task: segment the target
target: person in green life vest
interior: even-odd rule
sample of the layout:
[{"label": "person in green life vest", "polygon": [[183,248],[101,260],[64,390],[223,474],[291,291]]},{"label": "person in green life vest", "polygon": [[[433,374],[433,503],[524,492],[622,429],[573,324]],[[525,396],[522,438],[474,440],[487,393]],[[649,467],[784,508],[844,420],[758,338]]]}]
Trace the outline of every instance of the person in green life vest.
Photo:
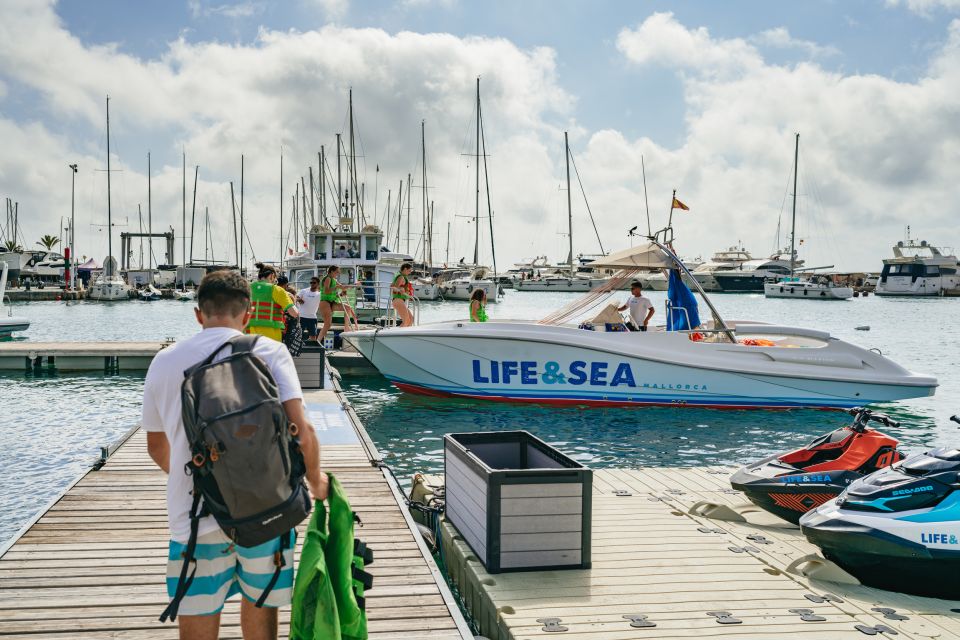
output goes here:
[{"label": "person in green life vest", "polygon": [[[325,322],[317,340],[322,344],[332,324],[333,312],[338,310],[343,312],[344,318],[344,331],[357,330],[359,329],[355,312],[352,307],[340,299],[340,294],[346,292],[347,287],[339,283],[337,279],[340,273],[339,267],[335,265],[330,265],[325,276],[321,280],[320,290],[322,295],[318,310],[322,315]],[[360,286],[358,282],[356,286]]]},{"label": "person in green life vest", "polygon": [[398,274],[394,279],[391,285],[392,305],[396,311],[401,321],[400,327],[412,326],[414,322],[413,315],[407,306],[407,302],[412,296],[413,290],[413,286],[409,278],[412,268],[411,263],[403,263]]},{"label": "person in green life vest", "polygon": [[282,341],[282,334],[285,326],[284,319],[284,313],[288,314],[295,318],[299,316],[293,300],[284,289],[277,285],[278,274],[275,267],[257,262],[258,280],[251,284],[251,317],[246,328],[246,333],[258,334],[277,341]]},{"label": "person in green life vest", "polygon": [[487,297],[485,291],[481,288],[474,290],[471,296],[470,307],[470,318],[471,322],[487,322],[488,318],[485,310],[485,306],[487,301]]}]

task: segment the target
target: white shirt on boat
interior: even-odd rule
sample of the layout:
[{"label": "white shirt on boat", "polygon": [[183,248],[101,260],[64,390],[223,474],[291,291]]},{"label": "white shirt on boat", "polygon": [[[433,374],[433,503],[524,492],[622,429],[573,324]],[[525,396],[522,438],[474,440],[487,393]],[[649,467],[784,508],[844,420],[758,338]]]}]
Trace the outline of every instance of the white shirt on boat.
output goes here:
[{"label": "white shirt on boat", "polygon": [[302,289],[297,293],[297,297],[303,300],[303,303],[297,302],[297,309],[301,317],[312,319],[316,319],[322,293],[320,289],[313,291],[308,287]]},{"label": "white shirt on boat", "polygon": [[[210,328],[158,352],[148,370],[145,382],[141,425],[146,432],[165,432],[170,445],[168,482],[167,487],[168,521],[172,540],[186,544],[190,533],[189,515],[192,498],[193,481],[185,472],[185,466],[192,457],[182,419],[181,385],[184,379],[184,371],[207,358],[213,351],[241,332],[228,328]],[[285,345],[281,342],[260,337],[252,353],[264,360],[277,384],[280,402],[302,397],[302,391],[293,361]],[[200,520],[198,535],[202,536],[220,528],[211,515]],[[218,360],[230,353],[230,348],[222,350]]]},{"label": "white shirt on boat", "polygon": [[626,304],[634,324],[638,327],[642,327],[650,309],[653,309],[653,305],[649,299],[641,295],[642,296],[632,296],[627,300]]}]

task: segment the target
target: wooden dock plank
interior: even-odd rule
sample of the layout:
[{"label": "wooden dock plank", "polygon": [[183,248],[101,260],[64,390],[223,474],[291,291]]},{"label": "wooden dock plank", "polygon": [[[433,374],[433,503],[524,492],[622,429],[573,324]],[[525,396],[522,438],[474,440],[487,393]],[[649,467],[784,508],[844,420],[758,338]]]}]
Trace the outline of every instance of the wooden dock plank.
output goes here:
[{"label": "wooden dock plank", "polygon": [[[157,620],[167,602],[165,583],[168,534],[166,515],[166,477],[148,459],[145,433],[134,432],[99,470],[89,472],[28,528],[0,559],[0,637],[73,639],[112,638],[127,640],[177,637],[176,625],[163,625]],[[436,565],[423,552],[384,470],[372,464],[370,452],[360,442],[321,446],[321,467],[339,478],[363,524],[356,532],[374,550],[375,562],[368,568],[374,576],[374,587],[366,593],[371,638],[400,638],[440,640],[472,637],[443,582],[439,583]],[[239,605],[235,598],[223,610],[221,638],[239,638]],[[286,637],[289,609],[281,610],[281,637]],[[329,394],[339,404],[343,398]],[[355,420],[354,429],[363,429]]]}]

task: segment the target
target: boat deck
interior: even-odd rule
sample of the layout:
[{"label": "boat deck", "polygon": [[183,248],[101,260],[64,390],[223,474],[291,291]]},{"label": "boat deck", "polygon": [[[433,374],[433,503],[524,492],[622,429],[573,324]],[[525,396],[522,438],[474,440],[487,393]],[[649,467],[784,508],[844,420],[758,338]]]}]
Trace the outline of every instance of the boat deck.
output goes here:
[{"label": "boat deck", "polygon": [[[960,638],[960,603],[915,597],[826,580],[851,576],[831,574],[837,565],[824,565],[796,527],[762,512],[735,511],[746,499],[727,484],[732,468],[654,468],[594,471],[593,487],[592,569],[488,574],[452,526],[444,524],[444,552],[450,573],[484,635],[494,640],[554,637],[583,640],[714,638],[843,640],[874,635],[901,639]],[[720,512],[745,514],[747,522],[712,519],[699,514],[724,515]],[[634,622],[657,626],[633,627]]]},{"label": "boat deck", "polygon": [[[166,520],[165,477],[148,458],[145,433],[136,430],[121,444],[100,469],[89,471],[39,515],[0,556],[0,636],[58,640],[103,638],[160,640],[177,637],[177,625],[157,621],[166,604],[165,575],[168,535]],[[340,479],[364,525],[356,532],[374,551],[375,559],[369,570],[374,576],[374,587],[366,593],[370,634],[373,639],[447,640],[473,638],[437,568],[413,527],[396,485],[387,471],[370,463],[380,457],[354,414],[336,391],[315,391],[306,393],[307,406],[322,442],[322,466]],[[235,597],[225,606],[220,638],[240,638],[239,600]],[[281,610],[281,637],[287,637],[289,610]]]}]

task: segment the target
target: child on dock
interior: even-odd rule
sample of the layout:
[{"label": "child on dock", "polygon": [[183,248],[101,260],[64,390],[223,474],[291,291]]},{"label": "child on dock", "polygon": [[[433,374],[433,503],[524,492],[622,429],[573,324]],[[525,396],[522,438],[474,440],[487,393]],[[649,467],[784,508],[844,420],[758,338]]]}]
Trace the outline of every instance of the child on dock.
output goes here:
[{"label": "child on dock", "polygon": [[[206,274],[198,288],[196,316],[204,330],[159,352],[152,362],[145,380],[142,419],[150,457],[168,475],[167,496],[170,537],[167,574],[167,592],[176,604],[163,613],[177,618],[181,638],[204,640],[218,638],[221,610],[227,598],[242,592],[241,623],[244,638],[277,638],[278,629],[277,608],[292,602],[294,528],[258,546],[245,547],[234,543],[210,514],[206,504],[191,495],[197,491],[194,478],[186,472],[190,464],[210,473],[197,449],[192,449],[184,422],[182,387],[196,374],[188,371],[204,361],[219,362],[232,352],[228,341],[241,337],[251,315],[251,288],[238,272],[225,270]],[[264,363],[275,386],[274,402],[279,402],[290,424],[295,425],[308,487],[316,499],[326,498],[328,479],[320,469],[318,440],[305,412],[298,377],[292,358],[281,342],[259,338],[248,352]],[[228,455],[244,455],[238,449],[218,454],[204,450],[212,464]],[[223,389],[223,396],[237,395],[248,381],[235,378],[237,389]],[[249,479],[231,478],[237,492],[250,489]],[[250,425],[249,429],[276,429],[271,425]],[[218,481],[226,495],[235,489]],[[282,557],[283,563],[275,568],[277,557]],[[271,481],[265,474],[257,482]],[[199,508],[199,518],[190,516]]]}]

